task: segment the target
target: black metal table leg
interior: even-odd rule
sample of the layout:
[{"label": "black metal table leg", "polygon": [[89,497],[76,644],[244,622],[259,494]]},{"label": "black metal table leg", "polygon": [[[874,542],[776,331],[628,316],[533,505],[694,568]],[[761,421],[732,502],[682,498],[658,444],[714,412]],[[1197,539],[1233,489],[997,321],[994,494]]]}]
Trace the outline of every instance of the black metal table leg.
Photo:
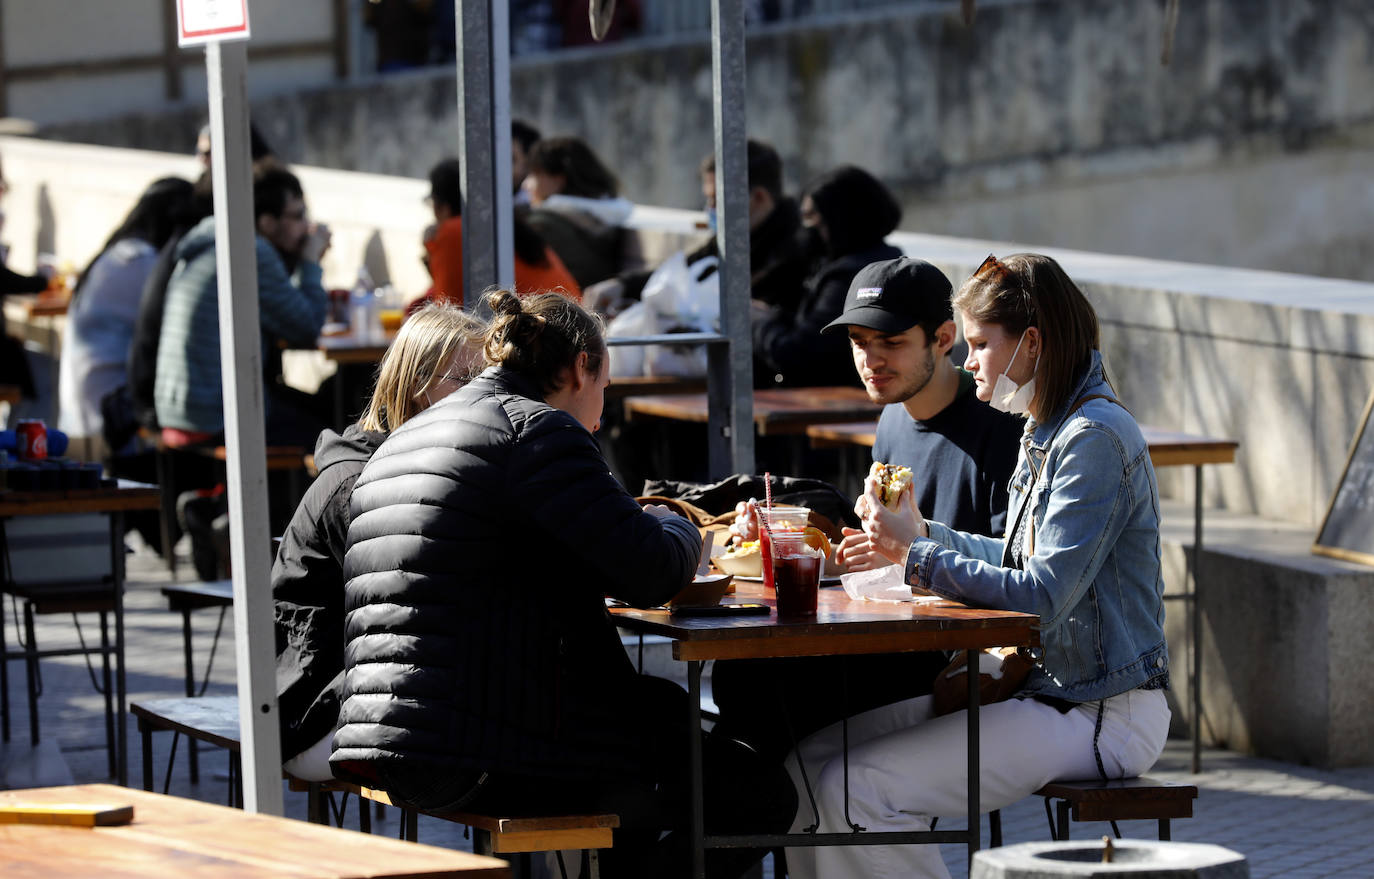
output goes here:
[{"label": "black metal table leg", "polygon": [[700,706],[702,663],[699,659],[688,662],[689,765],[691,779],[690,841],[692,854],[692,876],[696,879],[705,879],[705,852],[703,770]]}]

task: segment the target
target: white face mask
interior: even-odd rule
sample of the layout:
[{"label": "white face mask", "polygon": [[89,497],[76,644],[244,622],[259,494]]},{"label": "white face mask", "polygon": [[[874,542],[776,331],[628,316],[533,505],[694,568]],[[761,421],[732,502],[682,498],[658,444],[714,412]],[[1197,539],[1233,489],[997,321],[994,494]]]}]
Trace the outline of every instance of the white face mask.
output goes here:
[{"label": "white face mask", "polygon": [[1005,370],[996,379],[990,401],[990,405],[997,410],[1014,414],[1024,414],[1028,413],[1030,403],[1034,395],[1035,383],[1034,371],[1038,366],[1038,357],[1030,380],[1018,387],[1008,374],[1016,358],[1025,335],[1024,330]]}]

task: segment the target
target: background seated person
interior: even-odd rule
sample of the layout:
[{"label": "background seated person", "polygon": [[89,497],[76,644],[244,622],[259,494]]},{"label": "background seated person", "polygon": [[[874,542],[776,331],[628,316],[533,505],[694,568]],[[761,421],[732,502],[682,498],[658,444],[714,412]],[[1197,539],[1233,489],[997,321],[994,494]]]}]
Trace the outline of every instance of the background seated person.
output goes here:
[{"label": "background seated person", "polygon": [[186,218],[192,197],[192,182],[171,176],[152,183],[95,257],[78,278],[69,307],[59,369],[59,427],[73,437],[100,437],[105,423],[100,406],[107,395],[128,384],[127,366],[143,289],[157,261],[158,253]]},{"label": "background seated person", "polygon": [[367,461],[393,429],[465,384],[479,358],[484,323],[453,305],[429,304],[406,320],[380,363],[376,385],[364,416],[340,435],[329,429],[322,432],[315,447],[316,477],[304,495],[282,538],[271,573],[276,632],[278,700],[284,770],[310,782],[333,779],[328,763],[343,683],[344,554],[351,517],[349,504],[353,486]]},{"label": "background seated person", "polygon": [[[464,306],[461,164],[455,158],[439,161],[430,171],[431,192],[429,197],[435,217],[434,233],[425,242],[426,262],[433,280],[432,289],[424,298]],[[581,288],[553,249],[549,247],[520,213],[514,217],[514,256],[515,292],[520,296],[541,292],[560,292],[576,301],[581,299]]]},{"label": "background seated person", "polygon": [[[1098,319],[1090,303],[1054,260],[1037,254],[1017,254],[1000,260],[990,256],[953,298],[964,327],[978,397],[996,408],[1030,417],[1014,476],[1006,537],[975,536],[926,519],[905,492],[895,512],[879,501],[872,476],[856,509],[865,521],[866,542],[847,551],[851,570],[896,563],[911,586],[971,605],[1038,614],[1043,653],[1016,696],[979,709],[982,810],[1003,809],[1054,779],[1118,779],[1140,775],[1152,766],[1164,748],[1170,720],[1157,487],[1147,445],[1136,422],[1116,398],[1102,365]],[[926,829],[935,817],[963,814],[967,789],[967,718],[963,710],[934,718],[930,695],[868,711],[849,721],[847,763],[841,758],[843,731],[835,725],[802,742],[798,752],[813,780],[821,833],[846,831],[851,820],[875,832]],[[799,879],[869,877],[948,879],[949,874],[935,845],[788,849],[789,874]],[[811,810],[801,809],[793,829],[813,823]]]},{"label": "background seated person", "polygon": [[527,157],[530,172],[523,185],[531,201],[526,216],[530,224],[557,254],[582,288],[642,265],[637,235],[623,227],[633,208],[633,203],[617,196],[619,183],[586,143],[575,137],[545,138],[534,144]]},{"label": "background seated person", "polygon": [[872,262],[899,257],[902,253],[883,239],[897,227],[902,211],[891,191],[869,173],[853,166],[844,166],[815,178],[804,190],[801,200],[801,223],[805,234],[804,255],[811,267],[796,303],[754,303],[753,331],[756,387],[855,384],[847,340],[837,335],[822,337],[819,331],[840,315],[850,283],[860,269]]},{"label": "background seated person", "polygon": [[[796,202],[785,196],[782,189],[782,162],[776,150],[765,142],[749,139],[747,143],[749,194],[748,203],[750,238],[750,281],[751,297],[766,303],[788,307],[796,304],[806,272],[798,236],[800,222]],[[612,316],[640,296],[652,272],[646,270],[623,272],[618,278],[600,282],[587,292],[590,305]],[[716,190],[715,155],[713,151],[703,159],[700,170],[702,190],[712,237],[685,255],[688,266],[708,257],[720,258],[716,234]]]},{"label": "background seated person", "polygon": [[[4,333],[4,313],[0,311],[0,375],[4,382],[17,385],[24,400],[36,400],[37,396],[31,370],[22,341]],[[47,289],[49,282],[48,274],[23,275],[13,271],[5,265],[6,245],[0,245],[0,304],[4,297],[13,294],[37,294]],[[9,187],[4,177],[2,165],[0,167],[0,202],[7,193]],[[4,211],[0,206],[0,232],[4,225]],[[13,425],[16,415],[12,412],[9,419]]]},{"label": "background seated person", "polygon": [[[208,216],[182,238],[175,253],[177,264],[168,285],[159,342],[155,382],[156,417],[168,442],[183,444],[213,440],[224,427],[214,218]],[[258,298],[264,366],[278,362],[276,340],[303,347],[313,347],[324,321],[328,301],[322,286],[319,260],[330,244],[328,228],[310,222],[298,179],[284,167],[270,163],[257,166],[254,175],[254,197]],[[317,405],[304,394],[287,388],[274,378],[265,381],[266,433],[268,445],[313,445],[326,420],[311,410],[328,410],[328,403]]]},{"label": "background seated person", "polygon": [[[686,693],[672,682],[636,674],[603,601],[608,594],[642,607],[663,603],[692,580],[702,541],[695,526],[662,507],[642,507],[614,481],[594,438],[609,377],[609,360],[599,320],[575,303],[554,293],[520,299],[502,290],[487,297],[493,316],[483,349],[488,368],[464,387],[392,432],[354,485],[346,565],[345,681],[331,764],[337,776],[366,782],[423,811],[546,814],[616,813],[622,818],[613,849],[603,853],[602,875],[632,877],[685,875],[684,834],[660,831],[680,828],[686,813]],[[793,795],[746,750],[730,750],[708,735],[706,791],[713,826],[760,830],[785,824],[795,810]],[[713,875],[728,875],[759,859],[761,852],[712,852]]]}]

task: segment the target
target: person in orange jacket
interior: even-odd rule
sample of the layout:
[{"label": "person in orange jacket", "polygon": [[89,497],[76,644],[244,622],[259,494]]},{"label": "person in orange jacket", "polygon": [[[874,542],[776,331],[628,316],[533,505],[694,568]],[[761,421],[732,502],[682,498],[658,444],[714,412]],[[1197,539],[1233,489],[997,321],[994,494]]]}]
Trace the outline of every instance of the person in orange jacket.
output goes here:
[{"label": "person in orange jacket", "polygon": [[[463,306],[464,302],[463,275],[463,249],[461,203],[461,166],[456,158],[441,160],[430,172],[431,193],[429,197],[435,217],[434,234],[425,241],[428,267],[433,281],[432,289],[412,309],[431,299]],[[544,292],[558,292],[575,301],[581,302],[581,288],[558,256],[526,222],[516,216],[514,238],[515,292],[522,297]]]}]

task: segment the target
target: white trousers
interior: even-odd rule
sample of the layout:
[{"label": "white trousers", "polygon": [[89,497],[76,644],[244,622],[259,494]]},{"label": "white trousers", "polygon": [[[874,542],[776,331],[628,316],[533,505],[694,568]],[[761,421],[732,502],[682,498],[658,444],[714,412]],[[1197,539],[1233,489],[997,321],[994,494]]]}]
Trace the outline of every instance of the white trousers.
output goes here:
[{"label": "white trousers", "polygon": [[301,780],[318,782],[332,781],[334,777],[328,761],[331,754],[333,733],[327,734],[305,751],[283,762],[283,770]]},{"label": "white trousers", "polygon": [[[932,718],[931,697],[925,696],[868,711],[849,719],[849,819],[871,832],[926,830],[934,817],[967,815],[967,711]],[[1015,699],[980,707],[980,807],[985,812],[1008,807],[1050,781],[1100,778],[1093,747],[1099,702],[1081,704],[1065,714],[1034,699]],[[1109,778],[1135,777],[1149,770],[1162,752],[1171,716],[1162,690],[1133,690],[1106,700],[1097,747]],[[949,879],[938,845],[870,845],[787,848],[788,873],[793,879],[880,877]],[[845,806],[841,727],[837,723],[804,740],[799,747],[816,798],[820,833],[850,832]],[[799,810],[791,831],[795,834],[816,821],[793,753],[786,762],[798,790]]]}]

